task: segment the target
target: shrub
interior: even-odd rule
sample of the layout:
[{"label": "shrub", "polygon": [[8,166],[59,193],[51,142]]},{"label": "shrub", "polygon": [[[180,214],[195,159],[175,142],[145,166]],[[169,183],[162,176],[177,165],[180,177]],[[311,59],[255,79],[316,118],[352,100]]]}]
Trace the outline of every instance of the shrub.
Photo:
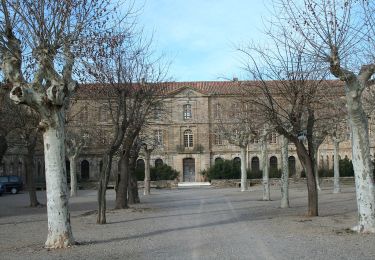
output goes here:
[{"label": "shrub", "polygon": [[281,169],[271,168],[269,170],[269,178],[281,178],[282,171]]},{"label": "shrub", "polygon": [[341,160],[340,159],[339,164],[340,176],[343,177],[354,176],[354,173],[352,161],[347,158],[345,158]]},{"label": "shrub", "polygon": [[241,174],[240,166],[241,165],[231,160],[222,160],[224,161],[218,160],[220,161],[215,162],[215,164],[206,171],[208,180],[217,179],[239,179]]},{"label": "shrub", "polygon": [[136,177],[138,181],[143,181],[145,176],[145,168],[143,167],[136,167],[135,172]]},{"label": "shrub", "polygon": [[179,172],[175,170],[170,166],[166,164],[162,164],[155,167],[151,167],[150,172],[150,176],[152,181],[163,180],[173,180],[177,178],[179,176]]},{"label": "shrub", "polygon": [[250,179],[258,179],[262,178],[262,172],[261,170],[255,171],[248,170],[247,173],[247,178]]}]

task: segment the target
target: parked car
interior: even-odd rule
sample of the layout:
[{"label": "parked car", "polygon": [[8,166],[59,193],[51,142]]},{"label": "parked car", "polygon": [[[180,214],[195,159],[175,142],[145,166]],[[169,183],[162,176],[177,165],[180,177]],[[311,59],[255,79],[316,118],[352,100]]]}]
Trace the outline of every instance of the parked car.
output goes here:
[{"label": "parked car", "polygon": [[18,176],[0,176],[0,184],[3,188],[4,192],[9,192],[13,194],[15,194],[19,192],[23,188],[23,184],[22,179]]},{"label": "parked car", "polygon": [[0,197],[5,191],[5,186],[0,183]]}]

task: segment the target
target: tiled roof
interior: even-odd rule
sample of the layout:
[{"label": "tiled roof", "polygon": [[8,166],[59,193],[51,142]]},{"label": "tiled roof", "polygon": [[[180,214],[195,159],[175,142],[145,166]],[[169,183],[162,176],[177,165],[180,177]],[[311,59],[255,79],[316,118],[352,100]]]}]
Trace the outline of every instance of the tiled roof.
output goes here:
[{"label": "tiled roof", "polygon": [[[153,85],[148,85],[152,88],[156,88],[158,89],[155,93],[166,95],[173,95],[186,88],[189,88],[205,95],[237,95],[251,92],[258,92],[261,82],[257,81],[198,81],[196,82],[166,82]],[[109,85],[97,84],[80,84],[80,85],[77,91],[78,96],[83,97],[88,97],[88,98],[99,95],[100,96],[105,94],[116,95],[116,91],[117,87]],[[328,81],[330,86],[335,89],[334,94],[343,95],[343,83],[339,81]],[[277,88],[280,82],[276,81],[272,81],[267,83],[269,83]],[[118,88],[126,87],[123,85]],[[133,85],[135,88],[137,85]]]}]

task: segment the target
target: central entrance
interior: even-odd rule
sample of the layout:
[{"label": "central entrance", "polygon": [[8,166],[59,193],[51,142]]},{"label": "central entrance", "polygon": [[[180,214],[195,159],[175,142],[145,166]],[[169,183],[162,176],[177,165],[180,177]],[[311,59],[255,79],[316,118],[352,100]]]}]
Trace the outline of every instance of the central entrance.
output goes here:
[{"label": "central entrance", "polygon": [[195,182],[195,160],[192,158],[186,158],[184,159],[183,160],[183,181],[186,182]]}]

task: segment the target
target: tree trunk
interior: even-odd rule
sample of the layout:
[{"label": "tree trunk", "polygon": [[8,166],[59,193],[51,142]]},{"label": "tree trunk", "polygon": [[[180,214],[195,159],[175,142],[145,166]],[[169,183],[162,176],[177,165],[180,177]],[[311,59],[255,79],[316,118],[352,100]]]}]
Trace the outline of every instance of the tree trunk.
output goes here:
[{"label": "tree trunk", "polygon": [[102,168],[100,172],[98,190],[98,207],[97,224],[106,224],[106,190],[108,185],[111,168],[112,160],[112,154],[109,152],[103,156],[103,164]]},{"label": "tree trunk", "polygon": [[308,191],[308,210],[307,215],[310,216],[318,216],[318,195],[315,176],[314,175],[314,165],[313,160],[309,155],[307,151],[302,144],[297,141],[295,144],[297,149],[297,154],[300,160],[303,165],[306,172],[307,185]]},{"label": "tree trunk", "polygon": [[147,149],[145,149],[145,170],[144,187],[144,195],[150,195],[150,161],[151,151]]},{"label": "tree trunk", "polygon": [[[373,167],[370,156],[368,129],[368,122],[362,106],[361,95],[358,91],[359,87],[350,85],[351,83],[347,83],[346,88],[347,105],[350,125],[351,125],[352,137],[352,153],[353,165],[355,176],[356,192],[358,212],[358,225],[352,228],[354,230],[362,233],[375,232],[375,202],[373,176]],[[353,84],[359,84],[357,81]]]},{"label": "tree trunk", "polygon": [[65,139],[64,132],[64,118],[62,112],[56,112],[55,117],[54,124],[50,124],[43,134],[44,144],[44,150],[46,174],[47,205],[48,223],[48,233],[47,240],[45,244],[46,248],[65,248],[71,246],[74,242],[70,222],[70,215],[68,206],[67,183],[67,178],[65,164],[65,148],[64,143]]},{"label": "tree trunk", "polygon": [[339,164],[339,160],[338,156],[339,152],[339,141],[335,139],[334,142],[334,186],[333,193],[339,193],[341,192],[340,181]]},{"label": "tree trunk", "polygon": [[29,150],[28,152],[29,152],[26,157],[26,164],[25,162],[26,170],[26,183],[29,194],[30,203],[30,207],[36,207],[40,205],[39,201],[37,199],[35,181],[34,176],[34,172],[33,153],[31,155]]},{"label": "tree trunk", "polygon": [[76,156],[71,156],[70,158],[69,156],[70,166],[70,196],[73,197],[77,196],[77,182],[76,165]]},{"label": "tree trunk", "polygon": [[270,199],[270,192],[269,175],[268,158],[267,143],[266,136],[265,134],[262,138],[261,144],[262,148],[261,147],[262,166],[263,176],[262,180],[263,188],[263,200],[265,201],[269,201]]},{"label": "tree trunk", "polygon": [[4,135],[0,134],[0,164],[1,164],[3,157],[6,152],[8,147],[6,137]]},{"label": "tree trunk", "polygon": [[125,154],[120,158],[119,165],[119,173],[118,184],[116,192],[116,200],[115,209],[123,209],[128,208],[128,186],[129,176],[128,178],[129,172],[129,160],[128,156]]},{"label": "tree trunk", "polygon": [[247,181],[246,161],[246,146],[244,147],[240,147],[241,165],[241,192],[248,190]]},{"label": "tree trunk", "polygon": [[282,147],[281,151],[282,161],[282,166],[281,187],[281,208],[289,208],[289,168],[288,147],[288,140],[286,137],[282,136]]},{"label": "tree trunk", "polygon": [[319,181],[319,175],[318,171],[317,158],[316,159],[317,155],[313,156],[315,157],[314,162],[314,171],[315,181],[317,186],[317,190],[320,191],[321,191],[321,189]]},{"label": "tree trunk", "polygon": [[136,158],[132,157],[129,161],[129,193],[128,200],[129,204],[135,204],[140,203],[140,200],[138,190],[138,186],[137,179],[135,175],[135,164]]}]

